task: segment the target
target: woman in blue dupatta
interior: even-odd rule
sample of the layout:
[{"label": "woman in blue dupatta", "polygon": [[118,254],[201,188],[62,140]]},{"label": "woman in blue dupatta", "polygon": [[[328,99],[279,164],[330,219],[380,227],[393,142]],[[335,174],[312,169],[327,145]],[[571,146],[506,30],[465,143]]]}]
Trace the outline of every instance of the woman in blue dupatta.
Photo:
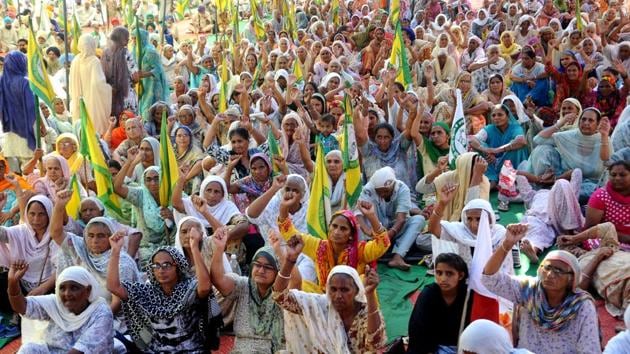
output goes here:
[{"label": "woman in blue dupatta", "polygon": [[505,105],[494,105],[491,115],[492,123],[471,138],[470,145],[476,150],[482,153],[488,161],[488,167],[485,173],[494,188],[498,182],[500,170],[505,161],[509,160],[515,168],[523,161],[527,160],[529,154],[523,129]]},{"label": "woman in blue dupatta", "polygon": [[168,101],[169,86],[161,62],[161,57],[149,40],[149,35],[146,30],[140,29],[140,38],[135,40],[140,40],[140,44],[142,48],[141,66],[140,77],[141,77],[142,91],[139,102],[139,112],[146,112],[156,101]]},{"label": "woman in blue dupatta", "polygon": [[36,147],[36,143],[34,127],[35,121],[35,101],[27,79],[27,56],[18,51],[12,51],[5,57],[3,73],[0,77],[0,115],[3,132],[7,133],[2,148],[4,156],[9,160],[12,170],[19,171],[21,163],[27,161],[31,158]]}]

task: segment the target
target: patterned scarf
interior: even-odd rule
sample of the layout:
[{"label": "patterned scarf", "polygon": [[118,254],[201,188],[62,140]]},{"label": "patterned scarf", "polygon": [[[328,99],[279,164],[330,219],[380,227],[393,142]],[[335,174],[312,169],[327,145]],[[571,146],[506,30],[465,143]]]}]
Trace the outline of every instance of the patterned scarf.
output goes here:
[{"label": "patterned scarf", "polygon": [[529,314],[534,322],[544,329],[556,332],[562,331],[577,315],[583,303],[592,299],[588,293],[582,290],[578,289],[566,296],[561,305],[554,308],[548,304],[541,281],[537,279],[533,284],[530,280],[521,281],[521,297],[522,305]]},{"label": "patterned scarf", "polygon": [[330,272],[335,265],[347,265],[356,269],[358,265],[360,256],[359,253],[359,242],[358,223],[354,214],[348,210],[341,210],[333,214],[330,220],[333,220],[340,215],[346,218],[351,227],[352,233],[347,246],[341,256],[341,262],[337,263],[337,261],[334,257],[332,243],[328,240],[324,240],[320,243],[316,253],[316,258],[318,278],[320,286],[324,286]]},{"label": "patterned scarf", "polygon": [[196,295],[197,280],[190,277],[190,267],[184,255],[173,246],[164,246],[156,250],[152,256],[151,261],[158,252],[167,252],[172,258],[177,268],[178,276],[178,282],[175,286],[171,295],[166,295],[151,269],[147,269],[148,283],[136,282],[126,282],[122,283],[128,294],[128,299],[122,302],[122,306],[128,326],[135,343],[142,349],[147,348],[154,337],[151,319],[162,319],[174,317],[184,310],[189,298]]},{"label": "patterned scarf", "polygon": [[[261,297],[252,275],[253,269],[253,264],[250,268],[249,285],[249,291],[250,299],[248,308],[249,310],[249,322],[255,335],[258,336],[271,339],[271,352],[273,353],[285,347],[284,342],[284,322],[282,309],[276,303],[271,296],[271,287],[265,296]],[[252,260],[252,263],[263,256],[278,272],[279,266],[279,262],[273,250],[270,246],[265,246],[257,251]]]}]

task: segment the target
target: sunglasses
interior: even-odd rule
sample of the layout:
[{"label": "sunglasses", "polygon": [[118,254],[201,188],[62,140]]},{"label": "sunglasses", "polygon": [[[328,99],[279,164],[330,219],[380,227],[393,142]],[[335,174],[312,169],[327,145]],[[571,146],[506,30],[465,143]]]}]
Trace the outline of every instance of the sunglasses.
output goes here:
[{"label": "sunglasses", "polygon": [[153,263],[149,265],[150,269],[155,270],[159,270],[161,269],[168,270],[175,266],[173,263],[169,262],[164,262],[162,263]]},{"label": "sunglasses", "polygon": [[264,264],[257,262],[252,262],[253,267],[259,269],[263,268],[262,269],[266,272],[269,271],[271,272],[276,271],[276,268],[268,264]]}]

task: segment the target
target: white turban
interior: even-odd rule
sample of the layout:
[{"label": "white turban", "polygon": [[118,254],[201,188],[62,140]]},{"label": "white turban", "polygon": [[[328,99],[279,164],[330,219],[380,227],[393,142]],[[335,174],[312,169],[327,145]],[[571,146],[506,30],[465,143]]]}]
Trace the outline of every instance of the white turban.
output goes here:
[{"label": "white turban", "polygon": [[396,176],[394,170],[390,167],[383,167],[375,172],[370,179],[370,181],[375,188],[379,188],[388,187],[392,186],[396,181]]}]

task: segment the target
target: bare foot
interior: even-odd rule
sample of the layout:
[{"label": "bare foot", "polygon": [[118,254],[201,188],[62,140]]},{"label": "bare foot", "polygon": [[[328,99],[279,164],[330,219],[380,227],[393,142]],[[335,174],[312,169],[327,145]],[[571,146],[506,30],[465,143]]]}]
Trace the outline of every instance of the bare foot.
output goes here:
[{"label": "bare foot", "polygon": [[406,263],[402,257],[398,254],[394,254],[393,258],[388,262],[388,266],[393,268],[397,268],[404,271],[408,271],[410,269],[410,265]]},{"label": "bare foot", "polygon": [[531,244],[528,240],[522,240],[521,243],[520,247],[522,252],[527,256],[531,263],[537,263],[540,261],[539,260],[536,249]]}]

